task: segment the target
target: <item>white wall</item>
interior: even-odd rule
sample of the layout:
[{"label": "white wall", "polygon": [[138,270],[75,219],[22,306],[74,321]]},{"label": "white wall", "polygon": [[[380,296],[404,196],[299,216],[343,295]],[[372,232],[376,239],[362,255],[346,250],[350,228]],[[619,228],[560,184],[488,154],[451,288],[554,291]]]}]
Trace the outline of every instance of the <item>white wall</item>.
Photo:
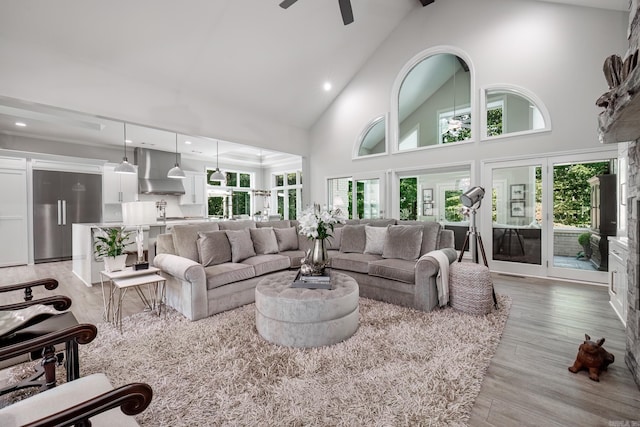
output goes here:
[{"label": "white wall", "polygon": [[144,81],[134,81],[113,70],[100,69],[89,62],[76,62],[64,56],[43,50],[37,46],[24,43],[19,40],[0,39],[0,57],[5,58],[2,62],[2,77],[0,81],[0,95],[49,105],[169,130],[188,135],[204,136],[296,154],[305,155],[308,150],[308,131],[297,128],[255,115],[248,111],[241,111],[228,104],[223,105],[210,98],[203,98],[200,94],[174,91],[152,85]]},{"label": "white wall", "polygon": [[[471,160],[519,156],[523,154],[549,153],[600,147],[596,130],[598,109],[594,101],[608,89],[601,69],[604,59],[612,53],[624,54],[627,46],[626,31],[628,17],[626,13],[524,0],[448,0],[434,3],[410,15],[381,46],[310,131],[311,201],[326,203],[326,178],[330,176],[349,176],[354,173],[406,168]],[[476,103],[483,85],[506,83],[521,86],[533,92],[544,102],[550,113],[553,128],[551,132],[487,142],[437,148],[352,161],[351,152],[356,138],[371,119],[390,110],[391,90],[398,73],[409,60],[422,51],[441,45],[453,46],[465,52],[471,60],[470,65],[475,71]],[[474,120],[473,135],[479,137],[479,120]],[[476,108],[473,116],[480,117]]]}]

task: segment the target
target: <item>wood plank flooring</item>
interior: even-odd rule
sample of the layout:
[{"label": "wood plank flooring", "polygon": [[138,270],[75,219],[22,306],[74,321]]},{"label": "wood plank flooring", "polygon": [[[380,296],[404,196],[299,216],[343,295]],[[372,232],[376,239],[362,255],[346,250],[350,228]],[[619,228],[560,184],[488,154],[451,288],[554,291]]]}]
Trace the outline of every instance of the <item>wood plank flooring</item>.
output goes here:
[{"label": "wood plank flooring", "polygon": [[[625,340],[624,329],[609,304],[606,287],[539,279],[527,279],[502,275],[494,275],[495,290],[512,298],[511,312],[500,344],[489,368],[469,421],[469,426],[640,426],[640,391],[624,361]],[[27,266],[0,268],[0,285],[53,276],[61,282],[57,293],[70,296],[73,300],[72,310],[80,322],[102,323],[103,303],[100,286],[87,287],[71,273],[71,261]],[[566,370],[573,362],[586,332],[594,339],[606,337],[605,348],[615,355],[616,360],[602,376],[600,382],[591,382],[585,372],[573,374]],[[124,316],[143,310],[143,305],[132,291],[127,295],[124,306]],[[21,301],[21,294],[0,294],[0,303]],[[35,297],[42,296],[48,291],[34,290]]]}]

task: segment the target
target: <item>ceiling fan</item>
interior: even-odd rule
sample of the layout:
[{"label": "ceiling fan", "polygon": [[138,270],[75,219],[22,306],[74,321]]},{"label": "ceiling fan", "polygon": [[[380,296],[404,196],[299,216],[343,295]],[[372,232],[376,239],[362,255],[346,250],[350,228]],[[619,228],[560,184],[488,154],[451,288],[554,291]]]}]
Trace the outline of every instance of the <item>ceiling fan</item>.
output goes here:
[{"label": "ceiling fan", "polygon": [[[354,20],[352,8],[350,0],[338,0],[344,25],[347,25],[353,22]],[[285,0],[280,3],[280,7],[286,9],[298,1],[296,0]]]},{"label": "ceiling fan", "polygon": [[[339,5],[344,24],[347,25],[353,22],[354,20],[352,8],[350,0],[338,0]],[[280,3],[280,8],[287,9],[299,0],[285,0]],[[434,2],[436,0],[419,0],[423,7],[428,5]]]}]

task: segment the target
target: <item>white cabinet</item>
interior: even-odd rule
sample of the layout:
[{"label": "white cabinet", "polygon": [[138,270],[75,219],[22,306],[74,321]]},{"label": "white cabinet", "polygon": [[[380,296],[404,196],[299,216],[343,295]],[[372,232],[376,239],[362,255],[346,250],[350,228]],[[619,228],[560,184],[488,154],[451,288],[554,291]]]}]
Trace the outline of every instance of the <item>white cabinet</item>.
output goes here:
[{"label": "white cabinet", "polygon": [[0,246],[0,267],[16,265],[23,265],[28,263],[28,244],[29,240],[28,229],[27,187],[26,166],[26,159],[18,158],[0,157],[0,202],[0,235],[5,243]]},{"label": "white cabinet", "polygon": [[185,171],[186,178],[182,181],[185,189],[185,194],[180,197],[180,205],[205,205],[206,174],[195,172]]},{"label": "white cabinet", "polygon": [[627,259],[628,247],[626,239],[616,238],[609,238],[609,254],[608,258],[609,264],[609,285],[610,303],[625,327],[626,326],[627,308],[627,294],[628,290],[627,273]]},{"label": "white cabinet", "polygon": [[131,202],[137,200],[138,186],[138,178],[137,174],[124,174],[116,173],[115,170],[116,164],[105,164],[103,170],[103,204],[119,204],[125,202]]}]

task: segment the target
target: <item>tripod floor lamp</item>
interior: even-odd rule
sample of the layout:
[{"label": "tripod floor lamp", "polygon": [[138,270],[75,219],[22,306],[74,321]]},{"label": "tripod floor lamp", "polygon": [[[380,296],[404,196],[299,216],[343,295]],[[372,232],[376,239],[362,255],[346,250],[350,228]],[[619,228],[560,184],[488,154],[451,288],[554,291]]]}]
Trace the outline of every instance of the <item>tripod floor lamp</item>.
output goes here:
[{"label": "tripod floor lamp", "polygon": [[475,185],[460,196],[461,203],[466,207],[470,209],[470,226],[465,238],[459,257],[458,262],[461,262],[465,251],[469,247],[473,262],[479,263],[478,248],[480,249],[485,266],[488,266],[487,258],[481,236],[477,229],[476,220],[477,209],[480,207],[482,200],[485,194],[484,188]]}]

